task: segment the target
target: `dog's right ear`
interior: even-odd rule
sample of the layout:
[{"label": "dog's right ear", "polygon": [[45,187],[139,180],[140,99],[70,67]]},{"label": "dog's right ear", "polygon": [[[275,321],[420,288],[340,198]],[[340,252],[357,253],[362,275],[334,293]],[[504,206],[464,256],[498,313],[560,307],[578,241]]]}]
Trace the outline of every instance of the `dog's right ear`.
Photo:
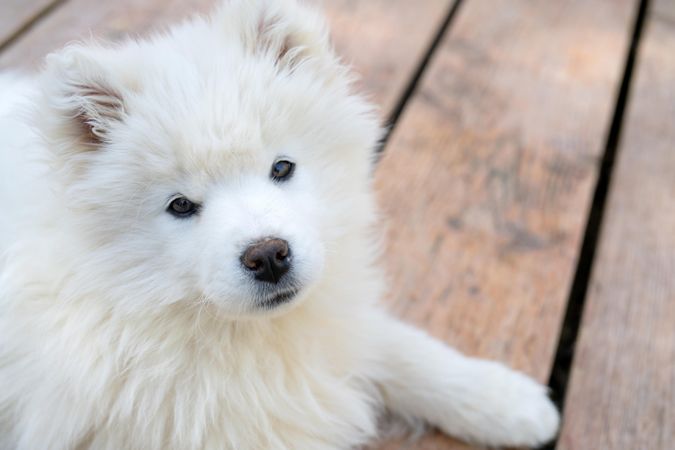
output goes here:
[{"label": "dog's right ear", "polygon": [[40,119],[51,121],[46,137],[53,144],[68,152],[94,150],[108,142],[110,131],[124,120],[126,112],[125,96],[129,90],[128,83],[124,83],[120,75],[115,73],[115,61],[107,61],[109,53],[104,49],[93,46],[72,45],[61,51],[48,56],[46,69],[43,75],[41,84],[49,114],[42,113]]}]

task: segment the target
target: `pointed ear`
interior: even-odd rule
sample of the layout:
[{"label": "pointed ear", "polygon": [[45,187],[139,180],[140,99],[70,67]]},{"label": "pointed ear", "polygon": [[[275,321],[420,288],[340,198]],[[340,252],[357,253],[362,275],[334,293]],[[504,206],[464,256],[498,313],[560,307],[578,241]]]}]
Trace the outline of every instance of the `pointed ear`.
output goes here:
[{"label": "pointed ear", "polygon": [[301,61],[310,58],[332,58],[333,54],[329,39],[328,28],[323,18],[315,11],[306,6],[302,6],[295,1],[282,0],[274,2],[263,2],[257,24],[257,44],[260,49],[269,53],[274,59],[277,66],[291,68]]},{"label": "pointed ear", "polygon": [[118,123],[123,122],[126,112],[124,94],[125,90],[122,85],[114,76],[114,65],[110,62],[105,61],[105,50],[93,47],[89,48],[77,45],[48,56],[46,69],[42,79],[42,86],[51,116],[46,119],[52,121],[50,137],[63,142],[67,146],[76,146],[83,149],[94,149],[107,142],[110,130]]},{"label": "pointed ear", "polygon": [[84,144],[99,145],[106,141],[108,132],[115,122],[121,122],[125,113],[123,100],[121,94],[112,87],[103,79],[91,79],[74,82],[69,85],[64,93],[70,103],[69,107],[72,119],[81,133],[80,139]]},{"label": "pointed ear", "polygon": [[[295,0],[231,0],[225,3],[218,14],[230,29],[240,29],[245,46],[250,52],[268,57],[281,69],[293,69],[300,63],[310,59],[320,63],[336,63],[337,59],[331,45],[326,21],[316,10]],[[238,17],[240,22],[236,23]]]}]

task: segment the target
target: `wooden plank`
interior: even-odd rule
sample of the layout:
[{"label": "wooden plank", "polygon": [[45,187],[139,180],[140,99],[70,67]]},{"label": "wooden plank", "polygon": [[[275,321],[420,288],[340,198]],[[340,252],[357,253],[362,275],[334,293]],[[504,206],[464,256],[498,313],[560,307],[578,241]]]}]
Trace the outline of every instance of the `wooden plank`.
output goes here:
[{"label": "wooden plank", "polygon": [[567,397],[563,431],[558,446],[559,450],[606,449],[638,449],[661,450],[672,449],[675,441],[675,202],[675,83],[675,22],[662,19],[658,2],[648,19],[637,57],[636,76],[631,93],[597,256],[585,308]]},{"label": "wooden plank", "polygon": [[370,95],[381,110],[383,117],[388,117],[395,108],[414,73],[441,27],[455,0],[424,0],[420,1],[398,0],[315,0],[325,10],[331,26],[333,39],[338,52],[362,77],[359,88]]},{"label": "wooden plank", "polygon": [[[376,173],[376,184],[389,228],[386,256],[390,274],[390,301],[397,313],[468,354],[501,360],[546,383],[550,371],[603,147],[622,73],[636,7],[635,0],[569,0],[552,2],[512,1],[502,5],[489,0],[474,0],[462,3],[453,26],[433,58],[420,87],[395,130]],[[461,448],[449,439],[439,436],[410,444],[390,444],[388,448],[440,449]]]},{"label": "wooden plank", "polygon": [[[375,101],[380,105],[385,116],[392,111],[421,59],[435,36],[454,0],[425,0],[421,3],[402,0],[313,0],[323,7],[331,24],[333,39],[338,51],[362,76],[361,87],[373,95]],[[70,41],[94,34],[112,41],[130,33],[141,33],[173,23],[193,13],[208,12],[217,3],[213,0],[120,0],[112,2],[93,2],[89,0],[71,0],[0,55],[0,68],[34,68],[45,55]]]},{"label": "wooden plank", "polygon": [[671,23],[675,23],[675,2],[669,1],[659,0],[661,1],[656,1],[650,6],[651,10],[651,16],[656,20],[661,20],[670,21]]},{"label": "wooden plank", "polygon": [[23,29],[33,20],[49,7],[57,3],[61,0],[3,0],[0,4],[0,46],[1,46]]}]

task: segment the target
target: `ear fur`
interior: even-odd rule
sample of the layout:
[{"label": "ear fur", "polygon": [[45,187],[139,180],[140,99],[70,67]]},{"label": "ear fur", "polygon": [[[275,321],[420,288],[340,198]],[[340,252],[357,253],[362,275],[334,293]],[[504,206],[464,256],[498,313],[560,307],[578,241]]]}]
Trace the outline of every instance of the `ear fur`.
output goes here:
[{"label": "ear fur", "polygon": [[70,96],[73,119],[81,131],[81,138],[84,143],[92,145],[100,145],[106,140],[107,132],[115,121],[122,121],[125,110],[123,100],[120,93],[116,91],[102,80],[93,80],[85,80],[84,83],[71,85],[67,94]]},{"label": "ear fur", "polygon": [[126,109],[123,93],[125,88],[112,76],[113,68],[100,59],[106,50],[95,47],[86,47],[82,45],[73,45],[48,57],[42,84],[47,106],[51,110],[48,119],[53,121],[49,138],[59,141],[67,147],[75,147],[88,150],[94,149],[107,142],[109,130],[117,123],[124,120]]},{"label": "ear fur", "polygon": [[224,3],[217,15],[218,19],[228,27],[234,27],[233,18],[244,18],[244,27],[241,23],[237,25],[242,31],[243,41],[249,52],[270,58],[278,68],[291,70],[301,63],[311,59],[315,62],[333,63],[337,61],[330,42],[327,24],[321,15],[313,9],[295,0],[231,0]]}]

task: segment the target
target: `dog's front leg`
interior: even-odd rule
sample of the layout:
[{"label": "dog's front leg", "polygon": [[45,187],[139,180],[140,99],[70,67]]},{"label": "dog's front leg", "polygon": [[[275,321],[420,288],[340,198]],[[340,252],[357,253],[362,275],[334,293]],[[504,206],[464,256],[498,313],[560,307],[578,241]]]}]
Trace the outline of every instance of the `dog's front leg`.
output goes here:
[{"label": "dog's front leg", "polygon": [[381,319],[380,335],[379,381],[388,409],[403,416],[421,418],[449,434],[471,442],[493,446],[538,446],[551,440],[556,434],[559,422],[558,412],[547,395],[547,389],[528,377],[495,362],[467,357],[450,348],[421,331],[384,315]]}]

